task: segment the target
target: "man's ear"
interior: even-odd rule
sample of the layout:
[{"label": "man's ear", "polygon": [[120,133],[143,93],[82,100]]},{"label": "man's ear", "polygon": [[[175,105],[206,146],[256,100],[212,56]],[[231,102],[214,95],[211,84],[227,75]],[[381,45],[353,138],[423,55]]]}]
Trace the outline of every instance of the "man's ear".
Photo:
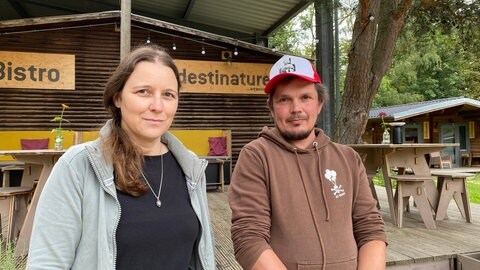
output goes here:
[{"label": "man's ear", "polygon": [[322,110],[324,103],[324,101],[322,101],[319,105],[318,111],[317,115],[320,114],[320,113]]}]

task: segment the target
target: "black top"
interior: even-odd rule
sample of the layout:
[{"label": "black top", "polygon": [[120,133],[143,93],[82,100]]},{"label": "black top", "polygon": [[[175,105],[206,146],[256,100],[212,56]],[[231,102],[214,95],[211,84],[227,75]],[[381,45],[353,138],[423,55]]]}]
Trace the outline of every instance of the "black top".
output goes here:
[{"label": "black top", "polygon": [[[164,171],[163,184],[160,199],[162,204],[159,209],[156,205],[156,198],[149,189],[147,193],[139,197],[134,197],[118,191],[118,197],[121,207],[121,215],[116,234],[117,254],[116,269],[176,269],[188,269],[194,250],[195,242],[199,235],[200,229],[198,220],[191,205],[183,171],[172,154],[168,151],[163,158]],[[158,193],[162,168],[161,156],[146,156],[144,164],[144,174],[157,195]]]}]

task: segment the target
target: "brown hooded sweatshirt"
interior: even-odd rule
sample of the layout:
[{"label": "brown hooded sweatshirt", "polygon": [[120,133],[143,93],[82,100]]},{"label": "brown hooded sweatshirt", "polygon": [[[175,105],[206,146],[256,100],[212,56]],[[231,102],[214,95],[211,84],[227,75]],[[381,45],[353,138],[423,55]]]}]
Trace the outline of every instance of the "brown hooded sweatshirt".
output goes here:
[{"label": "brown hooded sweatshirt", "polygon": [[233,174],[229,191],[229,201],[232,212],[232,237],[236,258],[244,269],[250,269],[264,250],[272,249],[288,269],[356,269],[358,250],[363,244],[373,240],[386,241],[384,223],[370,190],[364,166],[358,154],[349,147],[331,142],[321,129],[315,129],[316,138],[313,144],[306,149],[299,149],[284,140],[277,129],[264,127],[259,138],[249,143],[242,149]]}]

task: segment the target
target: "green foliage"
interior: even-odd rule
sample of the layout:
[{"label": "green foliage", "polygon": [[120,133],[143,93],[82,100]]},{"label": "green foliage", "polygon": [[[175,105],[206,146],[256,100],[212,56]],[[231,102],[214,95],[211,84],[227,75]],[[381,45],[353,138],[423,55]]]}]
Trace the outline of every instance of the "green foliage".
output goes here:
[{"label": "green foliage", "polygon": [[[442,98],[464,96],[480,100],[480,46],[480,6],[477,1],[456,0],[419,1],[417,0],[410,9],[406,19],[404,29],[396,44],[392,67],[383,79],[379,90],[373,102],[372,107],[388,106]],[[279,51],[307,57],[315,59],[315,10],[313,4],[281,28],[269,40],[269,46],[274,47]],[[339,2],[339,15],[340,35],[339,42],[340,60],[339,75],[341,92],[344,87],[344,80],[348,63],[348,52],[351,40],[351,31],[357,7],[358,1],[345,0]]]},{"label": "green foliage", "polygon": [[52,122],[58,122],[59,124],[60,125],[56,128],[52,129],[52,132],[56,132],[59,137],[64,129],[63,127],[62,129],[62,123],[65,122],[71,122],[64,118],[64,112],[66,108],[69,108],[69,106],[65,104],[61,104],[62,108],[60,116],[53,116],[55,117],[50,120]]},{"label": "green foliage", "polygon": [[315,13],[314,6],[310,5],[307,9],[288,22],[282,27],[271,37],[269,37],[268,42],[270,48],[274,48],[278,51],[303,56],[309,58],[315,58],[315,46],[316,44],[314,39],[315,35]]},{"label": "green foliage", "polygon": [[16,258],[14,255],[14,251],[15,243],[4,243],[0,237],[0,270],[10,270],[25,269],[26,267],[26,258]]},{"label": "green foliage", "polygon": [[397,42],[392,67],[383,80],[382,84],[373,104],[373,108],[441,98],[464,96],[480,99],[480,65],[477,60],[480,55],[480,50],[478,46],[480,39],[480,33],[479,20],[480,10],[478,5],[471,1],[449,0],[440,0],[433,2],[422,2],[416,1],[414,5],[410,10],[405,28]]}]

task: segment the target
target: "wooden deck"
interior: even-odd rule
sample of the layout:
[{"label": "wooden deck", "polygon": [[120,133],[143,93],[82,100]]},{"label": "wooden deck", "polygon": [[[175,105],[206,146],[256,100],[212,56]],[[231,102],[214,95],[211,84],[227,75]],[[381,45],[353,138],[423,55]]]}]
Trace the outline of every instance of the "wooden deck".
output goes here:
[{"label": "wooden deck", "polygon": [[[411,206],[411,212],[404,214],[403,228],[398,228],[391,223],[385,189],[377,186],[377,192],[380,202],[382,214],[386,224],[387,238],[389,244],[387,248],[387,267],[393,269],[410,269],[411,264],[416,264],[423,269],[453,269],[453,260],[457,254],[475,252],[480,252],[480,204],[471,204],[473,223],[467,223],[461,216],[453,200],[451,202],[447,213],[449,218],[441,221],[436,221],[437,229],[426,229],[416,208]],[[211,216],[215,238],[217,268],[220,270],[225,269],[243,269],[236,263],[233,253],[232,243],[230,237],[230,223],[231,213],[227,199],[227,192],[209,191],[208,196]]]}]

